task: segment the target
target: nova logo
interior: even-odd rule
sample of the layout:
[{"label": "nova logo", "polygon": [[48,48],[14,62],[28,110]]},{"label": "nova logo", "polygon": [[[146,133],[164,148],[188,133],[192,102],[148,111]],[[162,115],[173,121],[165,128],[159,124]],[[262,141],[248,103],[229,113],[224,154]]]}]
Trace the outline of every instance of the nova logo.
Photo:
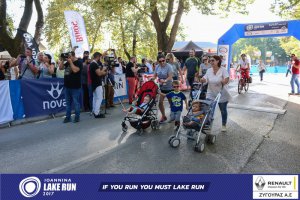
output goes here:
[{"label": "nova logo", "polygon": [[51,84],[51,88],[50,92],[48,89],[47,91],[50,95],[52,98],[57,99],[59,98],[63,89],[63,86],[60,90],[59,87],[59,83],[58,81],[56,88],[54,87],[52,83]]},{"label": "nova logo", "polygon": [[41,184],[40,180],[36,177],[29,177],[22,180],[19,185],[19,190],[20,192],[23,196],[28,198],[36,196],[39,192],[41,188]]},{"label": "nova logo", "polygon": [[49,100],[45,101],[43,101],[43,109],[46,110],[51,109],[55,109],[59,108],[66,107],[66,104],[65,99],[60,98],[61,96],[62,90],[63,92],[63,87],[59,88],[60,86],[59,81],[56,86],[55,88],[51,82],[51,90],[47,90],[48,94],[53,98],[52,101],[49,97]]}]

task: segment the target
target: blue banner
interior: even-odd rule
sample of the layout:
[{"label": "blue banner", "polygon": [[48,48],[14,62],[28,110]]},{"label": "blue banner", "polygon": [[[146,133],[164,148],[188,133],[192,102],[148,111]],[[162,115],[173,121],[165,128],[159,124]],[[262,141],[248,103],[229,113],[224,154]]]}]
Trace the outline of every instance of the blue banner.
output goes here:
[{"label": "blue banner", "polygon": [[13,111],[13,116],[15,120],[18,119],[22,119],[26,116],[24,116],[24,111],[23,100],[21,97],[21,90],[20,81],[18,80],[12,80],[10,81],[9,82],[10,92],[11,100]]},{"label": "blue banner", "polygon": [[64,111],[66,106],[64,90],[64,86],[63,79],[55,79],[43,79],[21,80],[22,98],[23,98],[25,115],[26,117],[30,117],[46,115],[58,113]]},{"label": "blue banner", "polygon": [[0,199],[6,200],[15,199],[54,199],[91,200],[95,199],[108,200],[120,199],[127,200],[168,199],[176,200],[191,199],[220,200],[227,199],[245,200],[260,199],[298,199],[298,193],[299,189],[298,180],[298,175],[250,175],[228,174],[224,175],[204,174],[167,174],[130,174],[74,175],[46,174],[32,175],[28,174],[24,175],[17,175],[3,174],[0,178]]}]

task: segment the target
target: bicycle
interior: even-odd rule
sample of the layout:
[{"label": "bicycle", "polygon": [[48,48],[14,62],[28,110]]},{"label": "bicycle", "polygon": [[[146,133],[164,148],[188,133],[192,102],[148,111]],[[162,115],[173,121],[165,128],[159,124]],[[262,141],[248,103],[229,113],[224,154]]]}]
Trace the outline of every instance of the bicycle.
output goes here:
[{"label": "bicycle", "polygon": [[246,71],[244,70],[240,70],[240,76],[238,76],[238,92],[240,95],[244,88],[245,92],[247,92],[249,88],[249,82],[246,77]]}]

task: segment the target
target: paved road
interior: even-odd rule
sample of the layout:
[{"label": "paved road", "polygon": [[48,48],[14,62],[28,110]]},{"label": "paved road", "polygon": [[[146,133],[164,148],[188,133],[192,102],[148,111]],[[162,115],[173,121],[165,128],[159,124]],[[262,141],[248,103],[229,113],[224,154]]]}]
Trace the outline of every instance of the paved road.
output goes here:
[{"label": "paved road", "polygon": [[[231,83],[231,93],[233,97],[232,105],[247,106],[243,109],[229,108],[228,133],[220,133],[221,124],[219,110],[217,113],[213,131],[218,135],[216,145],[207,145],[204,153],[197,153],[193,151],[193,142],[182,138],[180,148],[174,149],[168,146],[168,137],[173,134],[173,124],[163,124],[159,130],[153,131],[149,128],[142,136],[136,135],[131,127],[126,134],[122,134],[120,125],[123,117],[120,107],[108,110],[110,114],[104,119],[94,119],[87,113],[82,113],[80,124],[62,124],[62,118],[58,118],[29,124],[15,126],[10,128],[0,129],[0,173],[270,173],[299,173],[300,166],[299,145],[300,139],[299,135],[300,97],[288,97],[289,87],[288,80],[279,75],[273,75],[265,78],[265,82],[259,82],[257,76],[248,93],[237,95],[235,82]],[[286,115],[274,114],[279,110],[287,109]],[[269,108],[269,112],[262,112],[263,108]]]}]

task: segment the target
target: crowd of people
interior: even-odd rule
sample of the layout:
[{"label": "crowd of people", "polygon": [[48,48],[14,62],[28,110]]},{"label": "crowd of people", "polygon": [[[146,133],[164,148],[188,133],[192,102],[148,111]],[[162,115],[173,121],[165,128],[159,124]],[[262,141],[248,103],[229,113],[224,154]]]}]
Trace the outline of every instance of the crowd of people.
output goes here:
[{"label": "crowd of people", "polygon": [[[209,57],[204,55],[201,60],[195,56],[195,50],[190,50],[189,56],[184,62],[179,60],[171,53],[165,54],[159,51],[156,62],[149,61],[145,58],[141,59],[141,64],[137,64],[137,57],[131,57],[127,63],[120,57],[116,57],[116,52],[110,48],[111,54],[107,51],[102,54],[99,52],[94,52],[91,58],[89,51],[85,51],[82,58],[76,58],[74,51],[63,54],[57,62],[53,62],[53,58],[50,54],[39,52],[35,61],[32,54],[32,49],[27,48],[24,53],[17,57],[1,63],[0,68],[0,80],[7,78],[10,80],[23,79],[33,79],[64,78],[66,106],[66,116],[63,122],[67,123],[71,121],[71,110],[73,104],[75,111],[75,117],[73,121],[76,123],[80,121],[80,95],[83,94],[83,110],[90,113],[96,118],[104,118],[105,116],[101,110],[101,106],[104,96],[106,100],[106,108],[114,107],[114,75],[121,74],[125,74],[128,86],[128,98],[130,106],[134,101],[137,90],[143,83],[141,74],[148,72],[153,74],[152,80],[157,80],[160,88],[159,99],[158,105],[161,115],[160,123],[170,122],[175,121],[175,128],[178,128],[185,101],[186,108],[188,108],[187,98],[178,88],[184,83],[191,88],[190,99],[192,96],[192,87],[194,82],[198,82],[203,84],[202,89],[207,92],[204,98],[211,100],[215,99],[218,93],[221,92],[221,97],[218,105],[221,112],[222,122],[222,131],[226,132],[226,127],[228,115],[227,110],[227,105],[230,99],[230,95],[226,87],[229,81],[229,76],[228,71],[222,57],[216,55]],[[292,53],[287,74],[291,73],[291,94],[300,94],[299,72],[300,62],[296,56]],[[245,54],[242,54],[238,66],[239,70],[243,71],[247,79],[251,81],[250,72],[250,63]],[[266,67],[261,60],[258,65],[261,82],[263,79],[263,73],[266,71]],[[170,120],[166,115],[164,100],[167,97],[170,107]],[[144,109],[141,107],[137,108],[132,108],[124,111],[133,113],[140,112]],[[198,113],[197,104],[192,102],[193,110],[194,114]],[[184,122],[187,124],[192,125],[192,122]],[[298,87],[295,91],[294,83]]]},{"label": "crowd of people", "polygon": [[[180,120],[180,116],[183,108],[183,100],[187,106],[187,99],[183,93],[179,91],[180,85],[185,82],[191,87],[195,81],[200,82],[207,83],[207,97],[213,99],[217,93],[223,88],[219,87],[228,83],[229,77],[226,69],[221,67],[222,59],[218,56],[214,56],[210,58],[206,56],[202,57],[202,61],[195,56],[195,50],[191,50],[187,59],[181,62],[171,53],[166,54],[159,52],[156,62],[150,62],[145,58],[141,59],[141,64],[137,64],[137,57],[131,57],[128,63],[124,62],[121,57],[117,57],[115,51],[111,50],[112,53],[104,52],[103,54],[96,52],[90,57],[89,51],[85,51],[82,58],[76,58],[74,51],[63,54],[57,62],[53,62],[52,55],[40,52],[34,60],[32,54],[32,49],[27,48],[23,55],[19,55],[16,59],[12,59],[8,62],[1,64],[1,68],[9,72],[11,80],[18,79],[31,79],[64,78],[66,106],[66,116],[63,122],[66,123],[71,122],[71,110],[73,105],[75,110],[75,117],[72,121],[76,123],[80,121],[80,94],[83,93],[83,110],[90,112],[96,118],[104,118],[105,116],[101,110],[101,104],[105,95],[106,101],[106,108],[115,106],[113,102],[114,92],[114,75],[119,74],[125,74],[128,85],[128,94],[129,104],[133,103],[137,89],[141,84],[141,74],[146,72],[153,73],[152,80],[157,79],[160,87],[159,109],[161,113],[160,123],[174,121],[177,128]],[[227,106],[228,100],[224,94],[219,104],[222,115],[222,130],[226,132],[227,110]],[[166,115],[164,100],[167,97],[171,110],[170,121]],[[110,60],[112,54],[114,59]]]}]

